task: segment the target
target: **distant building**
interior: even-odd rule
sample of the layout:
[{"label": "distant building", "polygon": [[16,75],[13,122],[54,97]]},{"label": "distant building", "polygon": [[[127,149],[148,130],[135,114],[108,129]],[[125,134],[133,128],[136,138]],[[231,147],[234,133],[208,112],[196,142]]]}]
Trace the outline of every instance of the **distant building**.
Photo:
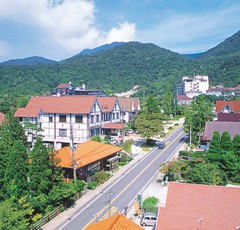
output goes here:
[{"label": "distant building", "polygon": [[140,102],[139,98],[131,97],[119,97],[118,100],[122,113],[122,119],[124,123],[133,121],[134,119],[138,114],[140,110]]},{"label": "distant building", "polygon": [[215,229],[222,230],[231,229],[235,230],[240,229],[240,210],[237,205],[240,204],[240,187],[228,187],[212,185],[191,184],[170,182],[168,186],[166,205],[164,208],[160,208],[156,230],[174,230],[178,229],[185,230],[206,230]]},{"label": "distant building", "polygon": [[67,83],[63,83],[59,85],[54,89],[51,91],[51,95],[53,96],[76,95],[93,95],[106,96],[104,92],[100,90],[87,90],[84,83],[82,86],[78,86],[74,87],[71,82]]},{"label": "distant building", "polygon": [[207,90],[206,93],[208,95],[223,96],[233,95],[234,97],[235,93],[235,88],[211,88]]},{"label": "distant building", "polygon": [[191,98],[185,95],[177,95],[177,104],[180,105],[190,105],[191,103],[194,99]]},{"label": "distant building", "polygon": [[208,76],[201,76],[197,75],[192,78],[190,78],[187,76],[183,77],[181,82],[178,82],[176,85],[176,94],[179,95],[187,95],[187,96],[192,98],[201,94],[206,94],[206,92],[209,88],[209,81]]}]

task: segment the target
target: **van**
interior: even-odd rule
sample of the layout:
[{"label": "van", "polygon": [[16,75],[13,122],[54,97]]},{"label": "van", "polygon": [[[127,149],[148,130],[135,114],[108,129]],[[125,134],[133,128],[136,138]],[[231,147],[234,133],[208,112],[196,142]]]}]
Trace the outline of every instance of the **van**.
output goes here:
[{"label": "van", "polygon": [[157,217],[156,213],[144,213],[141,219],[141,223],[140,221],[141,226],[148,226],[146,225],[154,226],[156,223]]}]

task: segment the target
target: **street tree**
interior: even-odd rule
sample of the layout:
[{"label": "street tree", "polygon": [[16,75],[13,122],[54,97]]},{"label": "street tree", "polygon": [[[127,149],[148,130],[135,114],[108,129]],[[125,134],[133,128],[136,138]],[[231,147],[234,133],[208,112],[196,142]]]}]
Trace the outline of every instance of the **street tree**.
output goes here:
[{"label": "street tree", "polygon": [[185,132],[189,135],[191,130],[191,137],[192,141],[195,145],[199,145],[200,141],[201,133],[203,132],[205,125],[206,121],[210,121],[213,117],[212,110],[213,107],[211,101],[205,96],[207,95],[201,95],[196,98],[196,100],[192,102],[190,107],[186,109],[186,114],[184,128]]},{"label": "street tree", "polygon": [[228,151],[233,149],[233,142],[232,144],[230,133],[226,131],[225,130],[222,134],[221,138],[221,142],[219,143],[221,143],[221,147],[223,151]]},{"label": "street tree", "polygon": [[148,114],[142,113],[138,115],[136,119],[135,124],[137,131],[144,137],[148,139],[157,135],[162,132],[163,129],[162,124],[162,115],[158,113]]}]

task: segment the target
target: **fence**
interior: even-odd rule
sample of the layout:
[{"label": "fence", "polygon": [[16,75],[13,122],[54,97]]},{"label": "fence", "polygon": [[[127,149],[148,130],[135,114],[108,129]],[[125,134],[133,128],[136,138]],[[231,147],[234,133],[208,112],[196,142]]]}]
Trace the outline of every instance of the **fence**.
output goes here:
[{"label": "fence", "polygon": [[[31,230],[37,230],[42,229],[40,228],[44,225],[59,214],[60,213],[64,211],[65,209],[64,205],[61,205],[59,206],[51,212],[36,223],[31,226],[30,229]],[[74,197],[74,201],[78,200],[83,194],[83,192],[79,192],[81,193],[77,193]]]}]

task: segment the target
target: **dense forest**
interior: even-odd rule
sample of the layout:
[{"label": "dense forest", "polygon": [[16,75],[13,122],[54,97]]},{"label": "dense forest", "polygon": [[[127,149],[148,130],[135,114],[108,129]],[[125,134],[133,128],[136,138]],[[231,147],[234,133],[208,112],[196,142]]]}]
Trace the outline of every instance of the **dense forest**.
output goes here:
[{"label": "dense forest", "polygon": [[240,31],[235,34],[214,48],[194,58],[173,52],[149,43],[145,44],[134,42],[124,43],[109,49],[103,50],[93,53],[78,55],[63,61],[53,63],[33,65],[0,65],[0,111],[4,112],[8,109],[14,108],[23,104],[30,96],[35,95],[47,94],[53,88],[59,84],[71,81],[75,85],[79,85],[85,83],[88,89],[103,89],[107,94],[111,93],[125,91],[130,89],[137,84],[140,86],[139,91],[137,96],[150,95],[161,95],[166,89],[174,92],[175,83],[179,81],[183,76],[208,75],[210,79],[210,84],[214,86],[219,85],[223,85],[227,87],[234,87],[240,83]]}]

